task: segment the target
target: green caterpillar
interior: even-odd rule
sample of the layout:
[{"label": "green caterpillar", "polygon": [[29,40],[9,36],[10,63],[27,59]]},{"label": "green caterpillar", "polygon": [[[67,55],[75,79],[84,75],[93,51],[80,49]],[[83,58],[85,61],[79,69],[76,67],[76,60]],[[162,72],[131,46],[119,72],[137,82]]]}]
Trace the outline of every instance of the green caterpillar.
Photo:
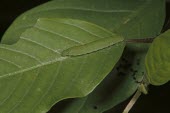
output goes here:
[{"label": "green caterpillar", "polygon": [[117,34],[115,38],[115,36],[113,37],[103,38],[89,43],[77,46],[75,46],[65,50],[62,52],[62,56],[77,56],[87,54],[103,49],[118,43],[121,42],[125,41],[124,40],[124,38],[120,36],[117,36]]}]

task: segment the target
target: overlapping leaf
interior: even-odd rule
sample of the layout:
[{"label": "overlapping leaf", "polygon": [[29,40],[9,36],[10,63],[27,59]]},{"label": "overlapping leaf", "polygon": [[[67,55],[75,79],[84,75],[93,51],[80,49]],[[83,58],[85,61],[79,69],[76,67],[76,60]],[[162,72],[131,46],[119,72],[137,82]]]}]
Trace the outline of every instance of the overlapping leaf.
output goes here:
[{"label": "overlapping leaf", "polygon": [[61,100],[66,98],[81,97],[86,95],[92,91],[111,70],[120,57],[124,47],[124,43],[118,43],[113,46],[88,54],[72,57],[65,57],[61,56],[62,51],[68,48],[84,44],[98,40],[108,37],[118,38],[119,36],[111,33],[104,29],[93,24],[82,21],[77,20],[65,19],[39,19],[33,28],[28,29],[20,36],[20,40],[15,44],[11,45],[0,45],[0,92],[0,109],[1,113],[44,113],[48,111],[52,105]]},{"label": "overlapping leaf", "polygon": [[170,30],[168,31],[167,31],[156,38],[149,49],[148,54],[147,52],[146,60],[145,65],[146,63],[147,76],[149,83],[153,84],[154,85],[160,85],[164,84],[170,80],[170,58],[169,60],[170,56]]}]

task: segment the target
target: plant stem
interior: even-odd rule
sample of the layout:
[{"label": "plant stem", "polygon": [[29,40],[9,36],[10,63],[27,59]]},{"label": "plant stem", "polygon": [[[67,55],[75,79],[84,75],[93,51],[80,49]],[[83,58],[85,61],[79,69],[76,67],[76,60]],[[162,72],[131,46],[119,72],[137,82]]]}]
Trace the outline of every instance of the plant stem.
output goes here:
[{"label": "plant stem", "polygon": [[128,104],[124,110],[123,113],[129,113],[129,112],[133,106],[136,102],[139,97],[140,97],[141,93],[138,89],[137,91]]},{"label": "plant stem", "polygon": [[139,39],[127,39],[126,42],[129,43],[152,43],[155,38],[143,38]]}]

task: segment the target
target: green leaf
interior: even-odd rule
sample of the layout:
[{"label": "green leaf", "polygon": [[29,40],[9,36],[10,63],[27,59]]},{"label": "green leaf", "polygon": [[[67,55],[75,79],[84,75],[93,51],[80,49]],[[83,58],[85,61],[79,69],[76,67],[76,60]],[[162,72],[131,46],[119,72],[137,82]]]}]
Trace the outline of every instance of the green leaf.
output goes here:
[{"label": "green leaf", "polygon": [[37,23],[33,27],[28,29],[20,36],[20,40],[16,43],[12,45],[0,44],[0,81],[0,109],[1,113],[5,113],[9,112],[16,113],[25,113],[29,112],[34,113],[44,113],[48,111],[55,103],[61,100],[66,98],[81,97],[85,96],[91,92],[104,78],[108,74],[119,59],[123,51],[124,46],[124,42],[120,42],[106,48],[100,49],[96,51],[90,53],[72,57],[68,56],[63,57],[61,54],[63,50],[66,50],[71,47],[83,45],[98,40],[103,40],[103,38],[111,37],[116,39],[120,37],[121,40],[123,38],[110,32],[98,26],[84,21],[68,19],[38,19]]},{"label": "green leaf", "polygon": [[150,84],[155,85],[161,85],[167,83],[170,79],[170,50],[170,30],[169,30],[157,37],[151,45],[147,54],[146,57],[145,63],[147,72],[147,78]]}]

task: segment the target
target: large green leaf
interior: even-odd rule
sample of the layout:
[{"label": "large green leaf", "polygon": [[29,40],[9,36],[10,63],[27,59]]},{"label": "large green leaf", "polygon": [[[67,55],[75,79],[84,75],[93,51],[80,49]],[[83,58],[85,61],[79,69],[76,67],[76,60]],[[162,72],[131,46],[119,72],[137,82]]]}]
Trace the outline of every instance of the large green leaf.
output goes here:
[{"label": "large green leaf", "polygon": [[149,82],[150,83],[154,85],[160,85],[164,84],[170,80],[170,50],[170,30],[167,31],[156,38],[150,47],[148,52],[146,56],[146,63],[145,61],[147,73],[147,78]]},{"label": "large green leaf", "polygon": [[10,45],[0,44],[0,92],[0,113],[28,113],[26,112],[34,113],[44,113],[48,111],[55,103],[61,100],[66,98],[81,97],[86,95],[90,93],[112,69],[113,67],[120,57],[122,53],[124,47],[124,43],[120,42],[111,46],[98,50],[90,53],[72,57],[70,56],[61,57],[61,53],[71,47],[82,45],[86,46],[86,44],[100,40],[106,39],[110,37],[117,40],[118,39],[123,40],[120,36],[114,34],[100,27],[90,23],[83,21],[67,19],[38,19],[38,22],[31,28],[26,30],[20,37],[20,40],[16,44]]}]

